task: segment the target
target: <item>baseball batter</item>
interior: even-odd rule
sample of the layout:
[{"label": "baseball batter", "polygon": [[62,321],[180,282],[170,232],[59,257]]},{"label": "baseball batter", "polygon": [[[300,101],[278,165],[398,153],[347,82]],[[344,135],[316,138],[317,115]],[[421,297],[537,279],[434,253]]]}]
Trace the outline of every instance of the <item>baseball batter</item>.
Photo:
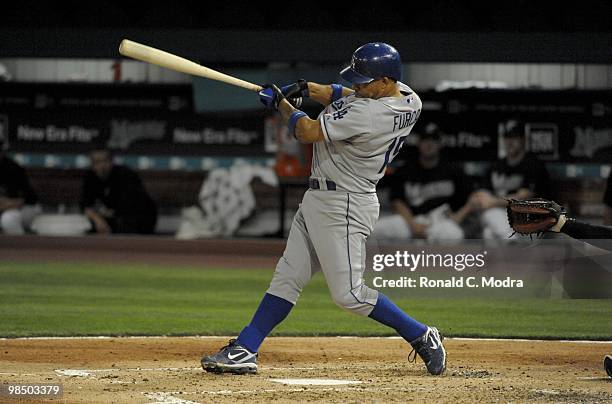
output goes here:
[{"label": "baseball batter", "polygon": [[[283,256],[279,261],[270,285],[251,321],[238,336],[216,354],[203,357],[201,361],[204,370],[211,372],[255,373],[257,369],[257,353],[265,337],[285,318],[296,303],[303,288],[320,267],[324,275],[334,302],[341,307],[356,314],[369,317],[396,330],[422,358],[430,374],[440,374],[445,370],[446,354],[438,329],[423,324],[410,317],[383,294],[367,286],[363,279],[366,262],[366,240],[372,231],[380,212],[375,186],[385,172],[386,167],[398,153],[420,114],[422,105],[419,96],[401,81],[401,59],[396,49],[386,43],[367,43],[353,53],[351,64],[339,74],[352,84],[352,90],[336,84],[322,85],[301,80],[280,90],[275,85],[267,85],[260,93],[260,99],[267,106],[276,108],[287,123],[290,132],[303,143],[314,143],[312,169],[309,185],[293,221]],[[326,106],[315,121],[291,104],[299,105],[296,99],[307,96]]]}]

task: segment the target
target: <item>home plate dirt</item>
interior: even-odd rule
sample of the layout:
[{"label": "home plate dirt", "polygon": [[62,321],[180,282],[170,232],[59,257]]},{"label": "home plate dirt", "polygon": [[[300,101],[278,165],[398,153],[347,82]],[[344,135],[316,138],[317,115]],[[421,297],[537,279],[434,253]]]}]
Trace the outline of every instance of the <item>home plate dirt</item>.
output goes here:
[{"label": "home plate dirt", "polygon": [[0,382],[6,384],[30,383],[43,384],[61,384],[63,388],[62,402],[154,402],[158,403],[251,402],[290,402],[311,401],[334,402],[399,402],[429,400],[434,401],[472,402],[477,401],[609,402],[612,396],[612,379],[607,378],[603,368],[603,356],[612,352],[612,343],[541,341],[447,340],[448,368],[442,377],[429,376],[421,363],[407,363],[408,347],[402,340],[383,338],[290,338],[280,337],[267,339],[261,349],[259,373],[255,375],[218,375],[203,372],[199,366],[201,354],[214,352],[227,343],[228,338],[160,337],[156,338],[14,339],[0,340]]}]

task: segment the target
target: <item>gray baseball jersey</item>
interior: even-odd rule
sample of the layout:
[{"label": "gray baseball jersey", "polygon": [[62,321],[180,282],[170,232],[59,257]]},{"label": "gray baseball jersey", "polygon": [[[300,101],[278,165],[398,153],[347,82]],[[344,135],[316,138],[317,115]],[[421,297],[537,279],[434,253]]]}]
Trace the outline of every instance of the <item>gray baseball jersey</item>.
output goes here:
[{"label": "gray baseball jersey", "polygon": [[319,117],[325,140],[314,144],[311,178],[320,179],[319,183],[326,184],[326,180],[336,182],[336,190],[320,189],[307,191],[294,218],[283,256],[279,261],[269,288],[267,292],[296,304],[302,289],[319,268],[323,271],[332,297],[335,303],[348,310],[364,316],[368,316],[377,302],[378,292],[364,284],[363,275],[366,265],[366,240],[373,230],[379,214],[379,205],[375,189],[377,181],[384,175],[386,167],[398,153],[421,111],[421,100],[408,86],[399,83],[403,97],[389,97],[375,100],[351,95],[340,99],[327,107]]},{"label": "gray baseball jersey", "polygon": [[326,141],[315,143],[313,148],[312,177],[323,178],[334,181],[338,188],[350,192],[360,193],[375,192],[376,183],[384,174],[386,167],[397,154],[418,118],[422,105],[420,98],[406,84],[400,83],[400,89],[405,97],[387,97],[379,99],[360,98],[353,94],[338,100],[330,105],[318,116]]}]

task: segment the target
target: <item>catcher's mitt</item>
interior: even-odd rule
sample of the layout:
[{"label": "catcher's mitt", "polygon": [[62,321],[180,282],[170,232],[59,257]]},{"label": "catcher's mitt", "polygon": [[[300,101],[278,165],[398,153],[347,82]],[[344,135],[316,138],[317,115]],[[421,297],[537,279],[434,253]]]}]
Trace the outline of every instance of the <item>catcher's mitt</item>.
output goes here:
[{"label": "catcher's mitt", "polygon": [[559,219],[560,215],[565,214],[565,209],[556,202],[540,198],[531,198],[533,199],[520,200],[512,199],[508,200],[507,209],[507,214],[509,223],[515,233],[526,234],[539,234],[547,231],[556,224]]}]

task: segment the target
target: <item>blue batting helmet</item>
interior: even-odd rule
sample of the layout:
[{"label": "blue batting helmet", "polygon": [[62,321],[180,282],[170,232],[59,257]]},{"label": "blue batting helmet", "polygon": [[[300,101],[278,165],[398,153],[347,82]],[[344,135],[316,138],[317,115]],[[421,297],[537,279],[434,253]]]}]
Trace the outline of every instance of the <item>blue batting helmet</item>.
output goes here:
[{"label": "blue batting helmet", "polygon": [[393,47],[385,43],[378,42],[368,43],[356,49],[352,56],[351,64],[340,72],[341,77],[349,82],[359,84],[365,84],[382,77],[388,77],[397,81],[401,81],[401,73],[402,69],[400,56],[398,51]]}]

